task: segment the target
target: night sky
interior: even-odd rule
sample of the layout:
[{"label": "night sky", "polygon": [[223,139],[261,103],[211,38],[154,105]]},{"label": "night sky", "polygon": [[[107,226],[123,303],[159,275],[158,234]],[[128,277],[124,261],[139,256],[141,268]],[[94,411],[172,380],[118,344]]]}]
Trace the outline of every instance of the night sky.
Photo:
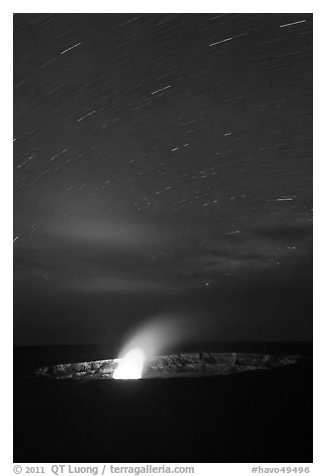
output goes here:
[{"label": "night sky", "polygon": [[14,340],[16,344],[52,344],[103,343],[119,341],[134,325],[160,313],[196,311],[198,340],[306,340],[311,338],[312,316],[312,14],[126,14],[14,14]]}]

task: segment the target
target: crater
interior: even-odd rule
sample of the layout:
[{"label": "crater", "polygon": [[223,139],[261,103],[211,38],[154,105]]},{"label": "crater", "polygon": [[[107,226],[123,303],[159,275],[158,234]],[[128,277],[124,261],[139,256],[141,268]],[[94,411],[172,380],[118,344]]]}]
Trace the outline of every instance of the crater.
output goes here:
[{"label": "crater", "polygon": [[[190,353],[172,354],[158,356],[147,362],[141,376],[142,379],[197,377],[212,376],[219,376],[261,370],[268,370],[273,368],[296,364],[301,361],[304,357],[293,355],[280,355],[256,353],[226,352],[221,353],[203,352]],[[107,359],[82,362],[66,363],[39,368],[36,372],[36,376],[58,379],[112,379],[115,371],[122,359]]]}]

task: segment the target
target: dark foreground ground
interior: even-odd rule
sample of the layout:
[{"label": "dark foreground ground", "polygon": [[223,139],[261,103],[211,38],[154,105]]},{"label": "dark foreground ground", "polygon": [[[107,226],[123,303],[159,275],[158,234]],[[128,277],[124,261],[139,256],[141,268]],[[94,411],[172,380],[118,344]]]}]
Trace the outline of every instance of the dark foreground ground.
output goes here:
[{"label": "dark foreground ground", "polygon": [[[30,377],[37,366],[62,362],[85,360],[86,353],[89,360],[105,358],[99,349],[81,350],[76,348],[54,349],[20,349],[14,351],[14,462],[73,462],[77,463],[106,462],[270,462],[304,463],[312,462],[312,364],[310,358],[297,364],[265,371],[258,371],[218,377],[161,379],[130,381],[102,380],[84,381],[58,380]],[[272,351],[269,347],[241,348],[228,345],[220,350],[249,351]],[[280,349],[308,355],[312,353],[308,345]]]}]

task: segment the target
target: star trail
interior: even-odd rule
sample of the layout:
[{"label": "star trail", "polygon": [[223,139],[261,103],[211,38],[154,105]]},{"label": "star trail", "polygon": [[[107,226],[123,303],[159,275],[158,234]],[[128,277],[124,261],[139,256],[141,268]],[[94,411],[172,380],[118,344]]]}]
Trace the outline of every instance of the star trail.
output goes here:
[{"label": "star trail", "polygon": [[167,307],[195,307],[210,315],[210,330],[215,339],[306,339],[311,334],[312,210],[312,14],[280,14],[18,14],[14,16],[14,280],[16,342],[21,343],[77,343],[105,341],[107,335],[119,336],[138,320]]}]

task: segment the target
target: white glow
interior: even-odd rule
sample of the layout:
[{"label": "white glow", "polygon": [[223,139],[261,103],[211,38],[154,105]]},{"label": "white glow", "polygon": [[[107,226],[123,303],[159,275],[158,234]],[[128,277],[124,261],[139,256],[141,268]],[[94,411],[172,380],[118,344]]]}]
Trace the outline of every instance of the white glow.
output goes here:
[{"label": "white glow", "polygon": [[114,373],[113,376],[114,379],[139,379],[142,377],[142,373],[146,357],[144,350],[140,348],[133,348],[125,354],[123,358],[120,361],[117,368]]}]

